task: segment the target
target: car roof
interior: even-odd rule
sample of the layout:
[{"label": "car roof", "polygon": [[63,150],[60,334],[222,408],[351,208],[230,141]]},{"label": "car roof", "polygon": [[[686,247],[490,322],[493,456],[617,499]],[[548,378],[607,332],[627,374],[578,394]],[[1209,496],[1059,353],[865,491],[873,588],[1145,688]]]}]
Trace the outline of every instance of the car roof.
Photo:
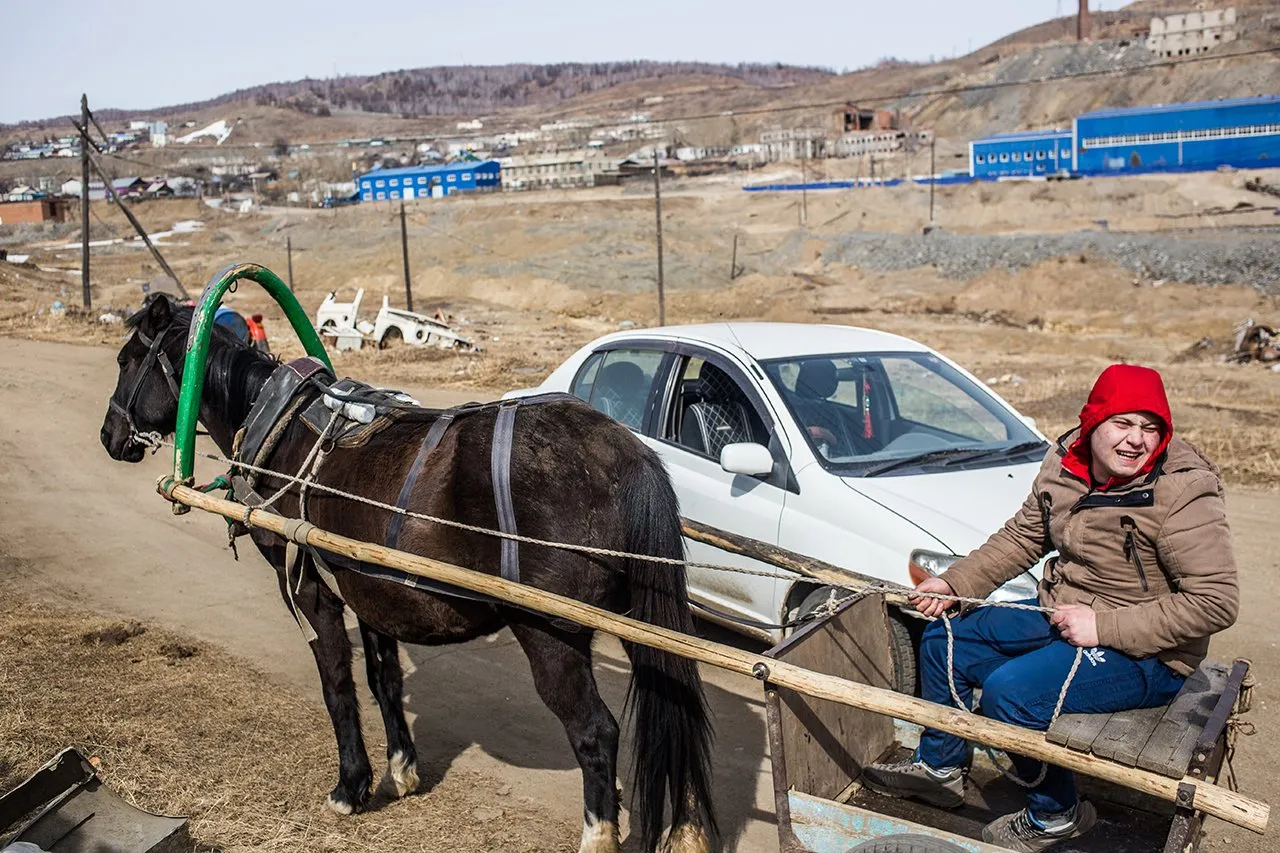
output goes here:
[{"label": "car roof", "polygon": [[750,356],[761,361],[792,356],[824,355],[841,353],[894,351],[929,352],[929,347],[905,337],[877,330],[850,326],[796,323],[754,322],[733,322],[708,324],[670,326],[645,329],[635,329],[611,335],[606,340],[613,341],[639,338],[682,339],[701,341],[743,351]]}]

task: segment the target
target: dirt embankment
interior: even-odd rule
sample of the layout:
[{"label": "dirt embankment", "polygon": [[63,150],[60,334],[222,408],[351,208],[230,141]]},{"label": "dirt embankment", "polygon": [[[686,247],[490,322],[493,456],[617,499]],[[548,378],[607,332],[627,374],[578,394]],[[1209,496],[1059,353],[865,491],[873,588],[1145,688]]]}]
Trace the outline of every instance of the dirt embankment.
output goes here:
[{"label": "dirt embankment", "polygon": [[[745,320],[845,323],[883,328],[928,342],[976,372],[1052,433],[1067,426],[1095,373],[1112,361],[1142,361],[1165,372],[1181,431],[1205,446],[1234,484],[1280,485],[1280,400],[1274,374],[1261,367],[1218,364],[1230,346],[1233,326],[1246,318],[1280,324],[1280,302],[1266,292],[1279,264],[1274,204],[1243,187],[1245,175],[1215,174],[1051,183],[946,187],[937,194],[936,215],[946,231],[924,238],[917,231],[929,212],[927,187],[811,193],[804,200],[809,225],[800,228],[798,195],[746,193],[716,180],[675,182],[664,197],[666,310],[669,323]],[[626,187],[582,191],[492,195],[415,204],[408,219],[410,262],[416,309],[443,312],[484,350],[473,355],[414,349],[372,350],[335,355],[339,371],[389,384],[438,386],[494,392],[534,385],[576,348],[607,331],[656,321],[653,200]],[[362,286],[366,317],[376,311],[384,295],[402,306],[404,289],[397,210],[376,206],[330,211],[276,210],[240,216],[184,201],[136,206],[149,230],[165,232],[182,220],[201,220],[203,228],[166,235],[161,249],[192,293],[229,261],[256,260],[284,275],[291,244],[296,293],[310,312],[331,288],[348,300]],[[135,306],[158,270],[146,251],[128,241],[95,247],[92,262],[94,312],[79,316],[79,250],[69,234],[12,245],[38,267],[0,265],[0,334],[117,343],[121,329],[93,322],[106,307],[121,313]],[[279,352],[294,353],[282,314],[259,289],[246,286],[227,298],[232,307],[264,313]],[[95,238],[127,233],[123,217],[108,206],[95,221]],[[67,317],[50,316],[55,299],[69,307]]]},{"label": "dirt embankment", "polygon": [[[375,850],[544,851],[569,848],[577,829],[486,774],[452,769],[431,791],[380,806],[358,819],[342,819],[320,808],[321,796],[336,780],[337,765],[329,722],[322,707],[217,648],[161,628],[38,603],[18,594],[0,600],[0,744],[0,791],[8,791],[51,756],[51,750],[69,744],[101,759],[100,773],[108,787],[135,805],[154,812],[190,816],[195,849],[228,851]],[[0,555],[0,573],[10,574],[12,558]],[[386,747],[374,738],[369,745],[375,759]]]}]

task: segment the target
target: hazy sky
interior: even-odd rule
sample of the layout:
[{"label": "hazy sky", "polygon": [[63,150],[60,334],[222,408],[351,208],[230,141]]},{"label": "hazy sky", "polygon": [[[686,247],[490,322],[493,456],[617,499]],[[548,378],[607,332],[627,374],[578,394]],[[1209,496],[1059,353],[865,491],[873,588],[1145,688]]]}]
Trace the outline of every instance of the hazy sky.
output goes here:
[{"label": "hazy sky", "polygon": [[[771,0],[647,0],[640,2],[557,0],[494,0],[474,4],[393,0],[363,3],[322,0],[217,0],[200,4],[181,0],[0,0],[0,28],[8,35],[0,55],[0,123],[77,112],[80,92],[87,92],[91,106],[142,109],[200,100],[252,85],[310,77],[371,73],[432,65],[649,59],[727,62],[781,62],[850,70],[889,56],[916,60],[967,52],[1012,31],[1075,9],[1075,0],[809,0],[793,3]],[[1090,0],[1094,9],[1119,9],[1126,0]]]}]

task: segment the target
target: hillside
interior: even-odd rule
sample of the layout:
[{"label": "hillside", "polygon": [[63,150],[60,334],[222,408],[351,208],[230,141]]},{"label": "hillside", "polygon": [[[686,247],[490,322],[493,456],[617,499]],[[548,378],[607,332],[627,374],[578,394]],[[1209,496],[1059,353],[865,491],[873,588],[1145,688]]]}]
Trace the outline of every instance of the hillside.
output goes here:
[{"label": "hillside", "polygon": [[[948,146],[996,131],[1064,125],[1081,112],[1100,107],[1203,99],[1278,91],[1280,53],[1230,59],[1232,53],[1280,46],[1280,4],[1273,0],[1237,1],[1241,40],[1212,54],[1170,64],[1150,54],[1137,36],[1148,27],[1151,15],[1184,8],[1177,0],[1139,0],[1119,11],[1094,14],[1095,41],[1075,42],[1073,17],[1056,18],[1010,34],[965,56],[934,63],[889,62],[843,74],[784,65],[635,62],[418,68],[362,77],[274,83],[233,92],[209,101],[141,112],[95,109],[105,121],[146,116],[203,124],[224,118],[236,126],[227,148],[270,145],[279,140],[316,143],[371,136],[407,138],[452,135],[458,118],[482,117],[485,132],[535,127],[550,120],[575,117],[610,123],[640,112],[659,120],[672,120],[675,139],[692,144],[724,145],[758,140],[760,131],[774,127],[829,126],[831,106],[846,101],[903,109],[919,127],[931,127]],[[71,125],[64,119],[39,123],[42,132],[68,132]],[[0,139],[31,135],[34,126],[0,129]],[[1084,73],[1090,77],[1023,83]]]},{"label": "hillside", "polygon": [[[830,70],[773,64],[742,63],[735,65],[695,62],[660,62],[644,60],[600,63],[514,64],[491,66],[437,66],[323,80],[307,79],[267,84],[241,89],[205,101],[141,110],[102,106],[94,111],[101,118],[116,120],[139,116],[164,117],[181,116],[244,103],[290,109],[312,116],[327,117],[336,111],[361,112],[409,116],[472,116],[524,106],[550,107],[577,96],[639,81],[661,84],[662,80],[697,75],[737,82],[756,88],[780,87],[823,80],[836,75]],[[43,122],[28,122],[27,126],[40,126]]]}]

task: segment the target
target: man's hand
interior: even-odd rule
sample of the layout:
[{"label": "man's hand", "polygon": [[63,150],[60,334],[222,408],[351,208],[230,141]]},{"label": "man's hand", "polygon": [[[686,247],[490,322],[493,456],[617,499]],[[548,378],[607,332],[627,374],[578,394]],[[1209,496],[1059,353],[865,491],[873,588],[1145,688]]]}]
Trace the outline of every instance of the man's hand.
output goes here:
[{"label": "man's hand", "polygon": [[1060,605],[1052,615],[1050,621],[1068,643],[1074,646],[1086,648],[1095,648],[1098,644],[1096,613],[1092,608],[1086,605],[1074,604]]},{"label": "man's hand", "polygon": [[[908,601],[923,615],[929,617],[938,617],[957,603],[954,599],[923,597],[908,593]],[[937,577],[930,577],[918,584],[915,589],[920,592],[932,593],[947,596],[954,596],[955,592],[948,582]]]}]

